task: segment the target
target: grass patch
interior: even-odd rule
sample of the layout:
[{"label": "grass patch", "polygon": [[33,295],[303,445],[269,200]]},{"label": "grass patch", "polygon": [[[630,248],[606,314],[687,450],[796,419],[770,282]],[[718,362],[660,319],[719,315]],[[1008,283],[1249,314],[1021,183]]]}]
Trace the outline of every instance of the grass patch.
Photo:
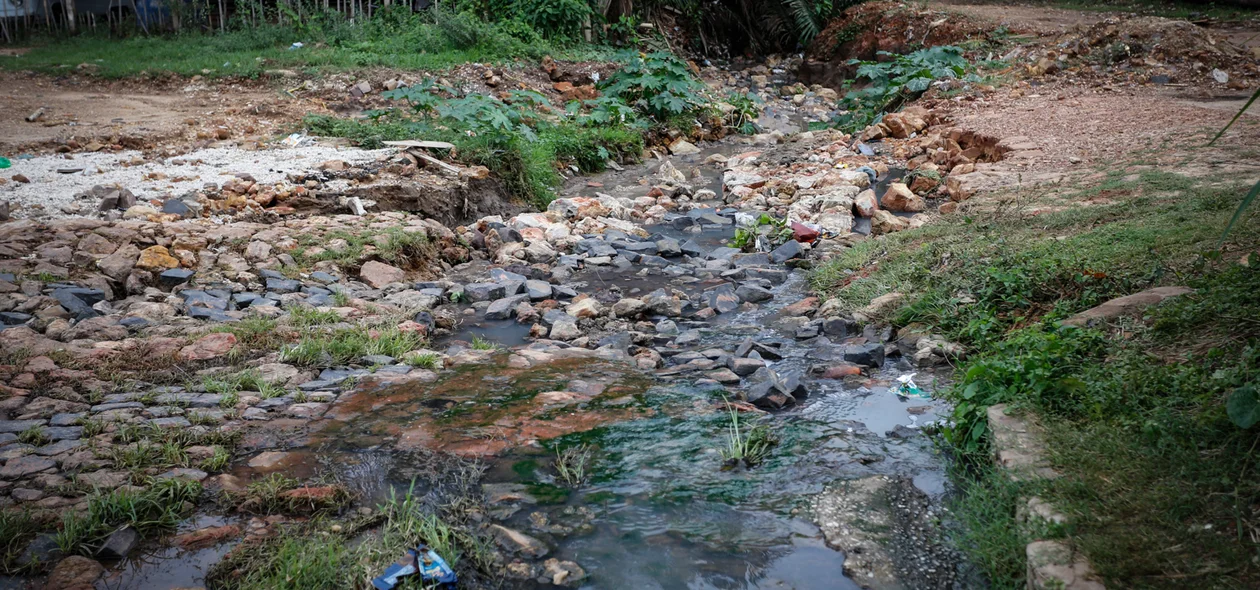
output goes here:
[{"label": "grass patch", "polygon": [[498,344],[490,340],[483,338],[479,335],[475,335],[470,344],[470,348],[473,350],[489,351],[496,350],[500,347]]},{"label": "grass patch", "polygon": [[[536,59],[548,54],[564,59],[591,59],[609,53],[599,47],[558,44],[546,41],[527,24],[515,21],[496,23],[443,9],[412,12],[406,5],[378,10],[371,18],[356,17],[357,24],[338,12],[307,8],[289,16],[289,22],[282,24],[236,22],[235,28],[224,33],[205,34],[200,32],[118,38],[103,34],[86,34],[59,40],[38,41],[35,48],[20,57],[1,61],[7,69],[59,72],[82,63],[94,64],[99,75],[110,78],[167,75],[258,78],[268,70],[289,69],[312,75],[335,71],[382,67],[410,70],[440,70],[466,63],[500,63],[523,58]],[[305,44],[301,49],[290,49],[295,41]]]},{"label": "grass patch", "polygon": [[70,513],[63,516],[60,529],[55,538],[58,548],[66,554],[94,555],[101,542],[119,526],[130,526],[142,535],[159,530],[171,530],[183,519],[186,503],[194,502],[203,490],[198,482],[178,479],[159,480],[143,491],[121,490],[90,497],[86,514]]},{"label": "grass patch", "polygon": [[[490,540],[473,527],[460,524],[460,518],[450,511],[461,502],[451,502],[446,509],[437,510],[416,493],[414,488],[403,496],[394,495],[378,507],[373,517],[367,522],[331,525],[328,521],[318,519],[289,529],[279,538],[266,541],[246,551],[235,551],[213,568],[208,577],[213,587],[232,589],[273,589],[304,588],[333,590],[357,587],[365,580],[377,575],[406,551],[423,541],[443,557],[460,576],[462,582],[474,584],[492,573],[494,553]],[[368,529],[373,529],[373,533],[361,536],[362,542],[350,543],[348,539]]]},{"label": "grass patch", "polygon": [[420,353],[408,355],[405,359],[405,362],[412,366],[431,370],[435,370],[441,367],[442,362],[440,354],[431,352]]},{"label": "grass patch", "polygon": [[[1244,182],[1215,182],[1148,170],[1134,175],[1113,174],[1099,184],[1043,197],[1038,204],[1064,207],[1034,216],[1023,214],[1015,200],[983,214],[972,210],[918,230],[862,242],[814,275],[815,284],[855,308],[890,290],[909,295],[894,323],[927,325],[969,349],[955,385],[942,394],[956,405],[951,424],[942,429],[949,444],[973,464],[988,464],[987,406],[1004,402],[1042,414],[1051,431],[1050,458],[1063,475],[1037,491],[1071,518],[1071,541],[1083,549],[1110,584],[1159,588],[1260,586],[1260,528],[1259,429],[1236,427],[1225,408],[1233,392],[1260,381],[1260,301],[1260,271],[1233,262],[1239,252],[1255,251],[1260,239],[1256,214],[1245,217],[1222,252],[1217,249],[1218,236],[1248,188]],[[1023,541],[1003,523],[1013,493],[984,475],[967,483],[970,516],[964,515],[964,547],[998,586],[1022,586]],[[1188,285],[1196,291],[1148,310],[1143,318],[1117,320],[1099,330],[1063,326],[1060,320],[1111,299],[1156,285]]]},{"label": "grass patch", "polygon": [[585,483],[590,475],[590,470],[594,461],[594,449],[588,444],[580,444],[557,451],[554,463],[559,479],[571,487],[578,487]]},{"label": "grass patch", "polygon": [[18,443],[40,447],[52,441],[45,433],[43,427],[39,426],[33,426],[23,431],[18,434]]},{"label": "grass patch", "polygon": [[324,514],[337,511],[349,504],[352,498],[346,489],[338,485],[318,487],[320,494],[295,492],[305,486],[298,480],[276,473],[250,484],[244,492],[237,494],[227,493],[227,499],[241,512],[257,514],[279,514],[302,515]]},{"label": "grass patch", "polygon": [[308,306],[297,305],[286,308],[289,314],[288,322],[296,327],[303,328],[333,324],[341,321],[341,317],[337,312],[330,310],[321,310]]},{"label": "grass patch", "polygon": [[[409,267],[434,257],[433,247],[423,231],[408,231],[404,228],[393,227],[383,230],[364,230],[360,231],[336,230],[320,235],[305,234],[298,237],[299,248],[292,253],[302,266],[309,266],[319,262],[331,261],[344,269],[354,269],[370,258],[379,258],[398,266]],[[314,315],[307,311],[307,315],[289,319],[291,323],[300,327],[339,322],[341,318],[333,312],[316,312],[324,315]],[[345,294],[335,293],[334,298],[339,294],[348,302]],[[339,244],[335,248],[329,244]],[[288,311],[293,312],[296,307]]]},{"label": "grass patch", "polygon": [[285,348],[281,351],[281,361],[311,367],[345,365],[358,362],[361,357],[369,355],[385,355],[397,358],[405,358],[408,353],[422,346],[425,342],[423,336],[415,332],[403,331],[392,325],[385,325],[378,327],[363,327],[340,329],[326,333],[304,336],[298,343]]},{"label": "grass patch", "polygon": [[728,427],[728,442],[727,447],[719,450],[723,459],[723,469],[730,469],[736,467],[742,462],[746,467],[750,468],[758,464],[767,457],[779,441],[767,425],[746,425],[734,407],[728,405],[730,421]]},{"label": "grass patch", "polygon": [[41,528],[38,522],[34,519],[29,511],[15,509],[10,507],[0,511],[0,573],[10,574],[17,573],[19,569],[15,562],[24,550],[27,544]]},{"label": "grass patch", "polygon": [[226,409],[234,407],[239,400],[239,392],[243,391],[258,392],[263,399],[281,396],[285,394],[284,388],[266,381],[262,377],[261,373],[256,369],[250,369],[227,375],[206,376],[203,380],[202,385],[206,392],[222,395],[220,406]]},{"label": "grass patch", "polygon": [[223,471],[229,464],[233,454],[226,448],[222,446],[216,445],[212,447],[212,455],[204,459],[200,464],[200,468],[205,471],[211,473]]},{"label": "grass patch", "polygon": [[969,561],[987,574],[993,589],[1021,590],[1025,588],[1026,561],[1024,555],[1026,545],[1035,540],[1059,537],[1063,534],[1038,518],[1033,522],[1022,522],[1017,519],[1017,513],[1028,497],[1038,491],[1035,483],[1012,481],[1006,474],[987,464],[971,474],[956,470],[950,476],[959,488],[951,509],[960,526],[957,531],[956,545],[966,554]]},{"label": "grass patch", "polygon": [[285,334],[277,329],[279,324],[276,319],[257,317],[249,317],[236,322],[213,327],[208,332],[225,332],[233,334],[238,339],[238,347],[243,350],[254,351],[262,351],[275,350],[288,341]]}]

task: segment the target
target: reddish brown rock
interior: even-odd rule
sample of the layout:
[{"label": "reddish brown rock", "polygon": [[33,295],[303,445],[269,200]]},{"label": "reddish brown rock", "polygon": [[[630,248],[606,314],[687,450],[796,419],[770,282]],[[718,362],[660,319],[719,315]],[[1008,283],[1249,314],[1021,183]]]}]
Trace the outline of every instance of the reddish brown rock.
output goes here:
[{"label": "reddish brown rock", "polygon": [[891,183],[883,197],[881,203],[882,207],[890,211],[903,212],[920,212],[926,210],[926,203],[922,198],[912,192],[905,184],[899,183]]},{"label": "reddish brown rock", "polygon": [[858,194],[854,201],[854,208],[857,214],[862,217],[872,217],[879,208],[878,200],[873,190],[867,189]]},{"label": "reddish brown rock", "polygon": [[375,261],[369,261],[362,266],[360,270],[360,277],[369,285],[377,289],[382,288],[390,283],[401,282],[405,276],[405,272],[401,269],[390,265]]},{"label": "reddish brown rock", "polygon": [[232,333],[213,333],[202,337],[193,343],[182,348],[177,354],[177,358],[182,361],[205,360],[217,358],[227,354],[237,343],[237,338]]},{"label": "reddish brown rock", "polygon": [[95,581],[105,572],[105,568],[95,560],[80,556],[70,556],[59,562],[50,575],[45,585],[46,589],[69,590],[93,590]]},{"label": "reddish brown rock", "polygon": [[234,525],[227,525],[216,527],[209,527],[174,537],[173,543],[184,549],[198,549],[208,547],[241,535],[241,529]]},{"label": "reddish brown rock", "polygon": [[166,247],[154,245],[141,251],[135,265],[136,268],[153,271],[163,271],[179,267],[179,261],[171,255]]}]

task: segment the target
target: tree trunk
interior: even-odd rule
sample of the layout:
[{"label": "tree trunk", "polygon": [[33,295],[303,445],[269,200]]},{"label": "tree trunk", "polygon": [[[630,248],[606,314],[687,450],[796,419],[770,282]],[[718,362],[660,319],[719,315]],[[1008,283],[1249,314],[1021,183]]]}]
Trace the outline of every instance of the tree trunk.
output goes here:
[{"label": "tree trunk", "polygon": [[75,32],[77,28],[75,6],[74,0],[64,0],[63,5],[63,11],[66,21],[69,32]]}]

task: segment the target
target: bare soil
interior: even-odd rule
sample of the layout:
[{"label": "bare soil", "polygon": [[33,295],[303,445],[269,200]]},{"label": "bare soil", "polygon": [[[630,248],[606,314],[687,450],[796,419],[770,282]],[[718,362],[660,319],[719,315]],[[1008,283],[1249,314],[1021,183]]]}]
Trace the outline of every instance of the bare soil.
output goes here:
[{"label": "bare soil", "polygon": [[[13,150],[52,148],[72,142],[82,145],[95,141],[134,149],[149,147],[157,140],[182,139],[191,141],[217,139],[221,128],[226,131],[226,137],[263,137],[291,124],[301,116],[302,107],[265,83],[221,82],[207,85],[201,82],[149,80],[108,81],[79,76],[56,77],[14,72],[0,72],[0,82],[7,90],[0,97],[0,149]],[[32,123],[25,119],[41,108],[44,114]]]}]

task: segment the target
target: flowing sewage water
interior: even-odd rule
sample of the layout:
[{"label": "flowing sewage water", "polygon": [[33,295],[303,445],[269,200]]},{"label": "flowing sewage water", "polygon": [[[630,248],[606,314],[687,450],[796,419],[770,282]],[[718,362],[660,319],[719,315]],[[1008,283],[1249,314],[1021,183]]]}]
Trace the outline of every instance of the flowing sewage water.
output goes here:
[{"label": "flowing sewage water", "polygon": [[[844,575],[845,554],[828,547],[810,512],[810,500],[837,482],[883,475],[909,480],[934,505],[947,493],[942,459],[918,429],[946,411],[941,402],[902,397],[891,391],[896,377],[915,370],[897,356],[862,380],[809,380],[810,395],[802,404],[765,418],[781,441],[764,463],[750,469],[723,470],[719,449],[726,447],[729,421],[720,395],[683,375],[648,376],[624,363],[565,359],[531,369],[510,368],[506,352],[481,365],[461,367],[432,384],[412,383],[345,394],[318,430],[295,451],[289,467],[299,478],[325,470],[348,484],[367,506],[395,491],[406,491],[416,471],[408,451],[420,447],[493,453],[483,482],[488,494],[514,498],[494,505],[493,516],[505,525],[548,540],[555,556],[580,563],[590,575],[583,589],[829,589],[862,587]],[[769,364],[777,372],[805,371],[838,358],[839,343],[820,338],[800,343],[783,320],[783,308],[808,296],[807,270],[792,270],[787,280],[772,289],[776,297],[755,309],[692,324],[701,330],[701,341],[691,349],[734,348],[746,338],[780,344],[783,358]],[[110,587],[155,588],[199,584],[205,568],[227,550],[221,547],[191,552],[167,551],[129,562]],[[550,468],[555,449],[578,443],[591,444],[597,457],[588,484],[572,492],[557,484]],[[578,291],[618,286],[621,293],[646,292],[671,282],[668,276],[587,272],[573,278]],[[510,348],[522,348],[528,328],[510,321],[466,323],[452,338],[484,337]],[[535,397],[549,391],[580,392],[586,399],[572,415],[540,410]],[[638,179],[652,172],[645,165],[603,175],[601,192],[639,189]],[[507,424],[543,441],[541,445],[496,438],[495,427]],[[729,228],[685,236],[715,247],[734,230]],[[706,154],[741,149],[728,144],[680,161],[679,166],[700,161]],[[202,515],[182,528],[218,523],[218,518]],[[720,184],[720,174],[703,173],[697,183]],[[919,375],[920,386],[934,390],[931,376]],[[573,186],[569,193],[592,192],[588,186]],[[674,230],[660,226],[647,229],[667,233]],[[534,412],[524,423],[516,414]]]}]

